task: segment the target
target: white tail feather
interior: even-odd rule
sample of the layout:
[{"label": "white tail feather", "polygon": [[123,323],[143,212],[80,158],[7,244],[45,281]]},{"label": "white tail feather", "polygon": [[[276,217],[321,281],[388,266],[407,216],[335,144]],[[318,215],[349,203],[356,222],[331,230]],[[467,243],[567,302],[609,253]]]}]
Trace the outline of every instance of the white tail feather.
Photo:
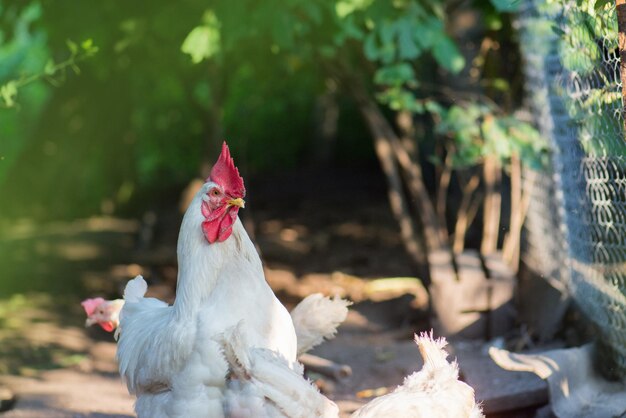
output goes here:
[{"label": "white tail feather", "polygon": [[428,332],[422,332],[419,336],[415,335],[414,339],[416,344],[417,344],[421,355],[424,360],[424,364],[431,368],[447,367],[451,365],[447,360],[448,354],[444,349],[447,345],[447,341],[442,337],[435,339],[433,335],[433,331]]},{"label": "white tail feather", "polygon": [[333,338],[337,331],[337,327],[345,320],[348,312],[348,307],[352,303],[338,297],[330,298],[318,293],[310,295],[300,302],[291,312],[292,319],[297,336],[297,351],[299,356],[319,344],[325,339]]},{"label": "white tail feather", "polygon": [[143,298],[147,290],[147,283],[140,274],[133,279],[128,282],[125,288],[124,293],[124,300],[131,303],[138,302],[142,298]]}]

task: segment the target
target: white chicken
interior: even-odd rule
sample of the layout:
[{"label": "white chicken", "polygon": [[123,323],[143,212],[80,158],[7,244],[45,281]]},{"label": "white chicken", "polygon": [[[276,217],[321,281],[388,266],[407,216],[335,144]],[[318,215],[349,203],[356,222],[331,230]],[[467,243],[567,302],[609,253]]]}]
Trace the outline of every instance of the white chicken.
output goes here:
[{"label": "white chicken", "polygon": [[[307,296],[290,312],[297,338],[297,353],[299,357],[326,339],[333,338],[339,325],[345,320],[351,302],[337,297],[332,298],[326,297],[319,293]],[[124,299],[106,300],[101,297],[85,299],[81,303],[87,315],[85,326],[99,325],[107,331],[111,332],[117,329],[119,322],[119,315],[124,305]]]},{"label": "white chicken", "polygon": [[119,324],[119,315],[124,303],[124,299],[106,300],[100,297],[83,300],[81,304],[87,315],[87,318],[85,324],[86,327],[97,324],[101,326],[105,331],[111,332],[117,328]]},{"label": "white chicken", "polygon": [[448,355],[444,348],[447,344],[444,338],[433,339],[432,332],[414,336],[424,363],[422,369],[406,377],[403,383],[392,392],[377,398],[362,407],[353,414],[353,418],[391,417],[404,418],[479,418],[483,417],[480,406],[476,403],[473,389],[465,383],[458,380],[459,376],[459,370],[456,361],[450,363],[446,360]]},{"label": "white chicken", "polygon": [[[222,344],[232,372],[237,376],[239,383],[230,387],[226,399],[226,409],[233,418],[247,417],[288,418],[322,417],[329,418],[338,416],[336,406],[322,395],[307,381],[293,370],[289,363],[277,353],[266,349],[247,349],[248,345],[242,342],[243,336],[238,327],[225,334]],[[414,338],[424,360],[424,365],[422,369],[405,378],[404,383],[391,393],[374,399],[353,414],[352,418],[483,418],[480,407],[475,401],[473,388],[458,379],[458,367],[456,362],[448,363],[444,339],[433,340],[432,334],[424,334]]]},{"label": "white chicken", "polygon": [[270,349],[284,358],[291,364],[295,363],[297,346],[295,330],[288,312],[275,296],[266,281],[259,256],[237,216],[238,211],[244,204],[245,187],[224,142],[221,154],[207,181],[197,193],[185,214],[179,236],[177,250],[179,265],[176,300],[172,306],[152,298],[145,298],[146,284],[140,277],[130,281],[125,290],[125,303],[121,313],[117,357],[121,374],[126,380],[129,391],[137,396],[135,409],[139,418],[180,417],[224,417],[222,401],[228,367],[216,337],[243,320],[242,330],[251,346]]}]

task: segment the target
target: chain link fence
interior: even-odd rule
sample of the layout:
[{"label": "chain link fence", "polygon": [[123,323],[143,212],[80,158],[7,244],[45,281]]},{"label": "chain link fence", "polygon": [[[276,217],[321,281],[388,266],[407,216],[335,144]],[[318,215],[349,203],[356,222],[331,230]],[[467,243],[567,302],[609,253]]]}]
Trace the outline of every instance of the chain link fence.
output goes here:
[{"label": "chain link fence", "polygon": [[607,376],[626,378],[626,147],[623,124],[617,21],[613,2],[596,10],[594,1],[526,0],[516,21],[524,64],[528,106],[542,135],[549,139],[551,150],[551,166],[541,173],[531,173],[534,180],[525,233],[524,263],[570,296],[598,331],[598,363]]}]

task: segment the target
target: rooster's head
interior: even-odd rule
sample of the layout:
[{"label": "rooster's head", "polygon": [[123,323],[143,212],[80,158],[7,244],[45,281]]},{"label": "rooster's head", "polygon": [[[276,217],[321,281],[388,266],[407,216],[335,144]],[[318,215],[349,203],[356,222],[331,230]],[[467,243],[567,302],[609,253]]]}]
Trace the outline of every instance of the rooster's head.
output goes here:
[{"label": "rooster's head", "polygon": [[243,180],[235,166],[226,143],[224,141],[220,156],[212,169],[207,182],[209,186],[203,198],[201,209],[205,219],[202,225],[203,232],[209,243],[225,241],[231,234],[233,225],[236,220],[239,209],[244,207],[245,188]]}]

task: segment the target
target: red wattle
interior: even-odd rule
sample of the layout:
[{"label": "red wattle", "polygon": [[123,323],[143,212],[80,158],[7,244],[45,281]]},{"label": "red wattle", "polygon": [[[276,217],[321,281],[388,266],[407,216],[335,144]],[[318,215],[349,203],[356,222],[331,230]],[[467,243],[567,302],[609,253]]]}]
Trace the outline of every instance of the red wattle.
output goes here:
[{"label": "red wattle", "polygon": [[232,233],[232,227],[236,219],[239,208],[223,206],[210,212],[210,216],[204,216],[208,219],[202,223],[202,228],[206,239],[211,243],[225,241]]},{"label": "red wattle", "polygon": [[104,329],[104,330],[108,332],[112,332],[115,328],[112,322],[110,321],[106,322],[102,322],[98,324]]}]

